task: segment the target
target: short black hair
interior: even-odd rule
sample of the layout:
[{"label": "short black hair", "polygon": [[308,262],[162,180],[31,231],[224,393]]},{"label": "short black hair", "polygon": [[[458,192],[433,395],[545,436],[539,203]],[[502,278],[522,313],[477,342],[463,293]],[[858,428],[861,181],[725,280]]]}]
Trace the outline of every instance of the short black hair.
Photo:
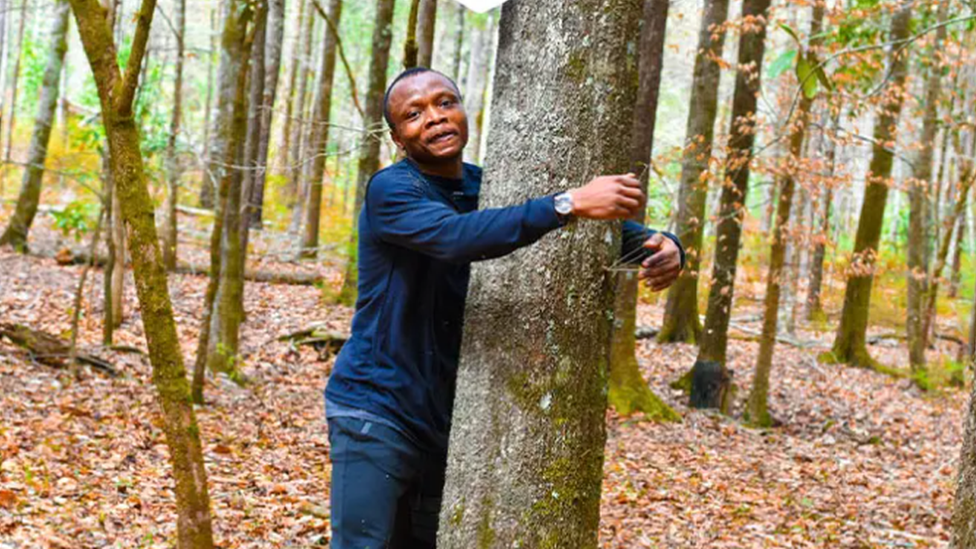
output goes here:
[{"label": "short black hair", "polygon": [[435,73],[447,79],[458,94],[458,98],[463,101],[459,87],[453,79],[438,71],[426,67],[418,66],[404,70],[396,76],[387,88],[384,96],[383,105],[383,116],[389,128],[394,130],[394,125],[392,121],[389,109],[389,101],[391,92],[398,82],[407,78],[420,74],[430,72]]}]

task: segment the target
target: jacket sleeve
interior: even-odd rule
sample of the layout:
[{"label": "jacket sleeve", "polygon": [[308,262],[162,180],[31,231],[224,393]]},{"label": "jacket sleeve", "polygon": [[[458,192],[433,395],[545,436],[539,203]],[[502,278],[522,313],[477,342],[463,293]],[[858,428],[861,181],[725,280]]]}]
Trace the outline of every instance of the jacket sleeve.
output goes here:
[{"label": "jacket sleeve", "polygon": [[417,251],[441,260],[457,263],[465,263],[500,257],[533,243],[549,232],[562,225],[555,211],[553,196],[537,198],[516,206],[459,213],[450,207],[427,196],[421,183],[381,172],[375,176],[368,186],[365,203],[365,214],[372,230],[383,241]]},{"label": "jacket sleeve", "polygon": [[628,220],[623,222],[622,227],[622,239],[621,260],[625,263],[632,265],[639,265],[646,259],[652,255],[649,250],[643,247],[644,242],[654,234],[659,232],[674,242],[677,246],[679,250],[681,258],[681,268],[684,269],[685,265],[685,251],[678,237],[671,233],[664,231],[657,231],[643,226],[633,221]]}]

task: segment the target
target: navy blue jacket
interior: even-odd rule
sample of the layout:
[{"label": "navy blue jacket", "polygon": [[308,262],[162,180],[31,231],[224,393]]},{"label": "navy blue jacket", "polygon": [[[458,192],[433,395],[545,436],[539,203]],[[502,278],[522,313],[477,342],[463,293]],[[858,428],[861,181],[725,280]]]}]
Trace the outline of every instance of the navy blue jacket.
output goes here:
[{"label": "navy blue jacket", "polygon": [[[437,451],[447,447],[462,333],[463,316],[471,262],[499,257],[534,242],[561,225],[552,196],[537,198],[513,207],[477,210],[482,169],[465,163],[463,179],[450,179],[423,174],[409,158],[377,172],[370,180],[359,221],[358,294],[351,336],[338,356],[324,395],[332,409],[360,411],[394,426],[428,450]],[[635,223],[624,223],[624,256],[638,261],[647,256],[636,251],[652,232]],[[677,242],[677,237],[663,233]]]}]

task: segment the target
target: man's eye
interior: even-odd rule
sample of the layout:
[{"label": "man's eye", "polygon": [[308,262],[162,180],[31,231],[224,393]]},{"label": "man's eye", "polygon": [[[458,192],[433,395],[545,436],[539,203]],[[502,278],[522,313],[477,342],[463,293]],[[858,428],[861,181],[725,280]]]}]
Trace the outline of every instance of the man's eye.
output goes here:
[{"label": "man's eye", "polygon": [[454,104],[454,101],[449,99],[444,99],[446,100],[442,100],[441,105],[442,107],[446,107]]},{"label": "man's eye", "polygon": [[407,114],[407,119],[412,119],[417,117],[418,115],[419,117],[419,112],[417,111],[412,111]]}]

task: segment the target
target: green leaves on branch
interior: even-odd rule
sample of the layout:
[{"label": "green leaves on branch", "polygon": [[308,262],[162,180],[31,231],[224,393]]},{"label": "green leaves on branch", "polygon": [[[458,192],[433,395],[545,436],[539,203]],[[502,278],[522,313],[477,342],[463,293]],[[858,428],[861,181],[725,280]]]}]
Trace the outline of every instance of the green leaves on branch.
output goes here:
[{"label": "green leaves on branch", "polygon": [[829,90],[833,90],[833,85],[813,53],[805,49],[797,33],[787,25],[781,23],[779,27],[789,34],[796,43],[797,48],[786,51],[772,62],[768,70],[768,76],[773,79],[777,78],[794,65],[797,79],[806,98],[813,99],[816,95],[820,85]]}]

